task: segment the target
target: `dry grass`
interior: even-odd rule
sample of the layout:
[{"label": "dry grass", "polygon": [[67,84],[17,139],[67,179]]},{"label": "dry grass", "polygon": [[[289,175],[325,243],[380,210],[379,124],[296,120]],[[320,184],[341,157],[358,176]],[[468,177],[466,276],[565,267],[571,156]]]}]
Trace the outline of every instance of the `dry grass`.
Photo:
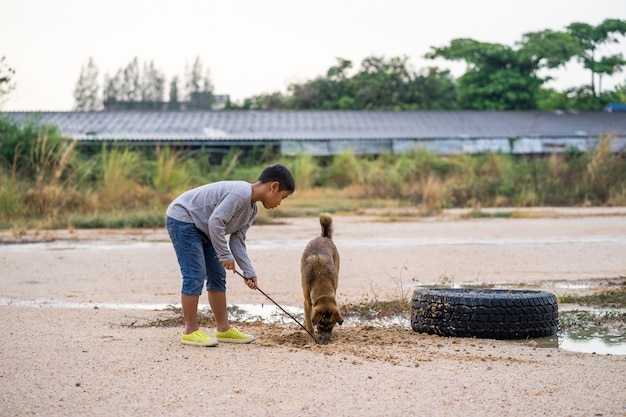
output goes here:
[{"label": "dry grass", "polygon": [[[597,149],[591,152],[553,155],[548,158],[523,157],[491,153],[480,155],[439,156],[422,151],[398,155],[358,156],[348,152],[328,159],[304,155],[272,159],[271,163],[280,162],[290,167],[296,180],[296,193],[276,210],[266,213],[262,210],[258,222],[267,223],[280,216],[288,217],[317,215],[320,211],[335,213],[361,214],[374,210],[388,210],[389,216],[436,215],[449,208],[473,208],[472,217],[524,217],[523,207],[626,205],[626,172],[625,155],[613,151],[610,136],[599,140]],[[187,189],[209,182],[227,179],[252,180],[268,162],[251,161],[236,149],[226,154],[218,165],[212,165],[207,158],[181,159],[181,154],[166,148],[156,148],[152,153],[127,147],[104,149],[87,160],[78,159],[74,142],[58,147],[42,134],[31,149],[27,177],[23,177],[25,170],[2,170],[0,200],[2,228],[22,224],[30,227],[64,227],[75,222],[85,224],[107,224],[106,216],[118,217],[120,213],[129,213],[136,225],[161,226],[163,221],[153,214],[163,212],[171,200]],[[483,208],[502,208],[501,213],[484,212]]]}]

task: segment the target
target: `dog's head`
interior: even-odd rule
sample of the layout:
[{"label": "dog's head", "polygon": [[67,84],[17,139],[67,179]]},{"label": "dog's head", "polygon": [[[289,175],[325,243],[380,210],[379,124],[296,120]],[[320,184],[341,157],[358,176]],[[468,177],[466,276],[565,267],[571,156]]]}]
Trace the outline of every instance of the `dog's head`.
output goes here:
[{"label": "dog's head", "polygon": [[315,327],[317,331],[318,342],[322,344],[327,344],[330,340],[334,326],[337,324],[342,325],[343,319],[336,305],[331,305],[313,306],[312,323]]}]

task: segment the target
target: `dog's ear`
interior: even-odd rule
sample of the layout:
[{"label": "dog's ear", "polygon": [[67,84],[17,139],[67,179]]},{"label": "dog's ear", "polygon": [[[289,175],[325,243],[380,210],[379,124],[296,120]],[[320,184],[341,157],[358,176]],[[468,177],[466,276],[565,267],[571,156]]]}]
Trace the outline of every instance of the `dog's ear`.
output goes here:
[{"label": "dog's ear", "polygon": [[312,317],[311,320],[313,325],[316,326],[321,322],[322,316],[323,315],[318,312],[314,312]]},{"label": "dog's ear", "polygon": [[339,311],[338,310],[332,313],[332,321],[340,325],[342,325],[343,321],[343,319]]}]

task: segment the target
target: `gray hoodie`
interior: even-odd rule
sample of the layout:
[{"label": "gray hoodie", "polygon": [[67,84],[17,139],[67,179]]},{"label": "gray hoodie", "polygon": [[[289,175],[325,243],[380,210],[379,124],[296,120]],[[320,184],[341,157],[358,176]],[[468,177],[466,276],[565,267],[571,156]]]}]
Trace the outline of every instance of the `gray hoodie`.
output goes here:
[{"label": "gray hoodie", "polygon": [[[245,242],[246,232],[253,222],[258,212],[258,206],[251,203],[252,191],[252,185],[244,181],[221,181],[204,185],[185,192],[175,199],[168,207],[166,215],[178,221],[192,223],[209,237],[220,262],[235,260],[246,277],[256,277],[256,273],[247,254]],[[230,235],[228,243],[225,235]]]}]

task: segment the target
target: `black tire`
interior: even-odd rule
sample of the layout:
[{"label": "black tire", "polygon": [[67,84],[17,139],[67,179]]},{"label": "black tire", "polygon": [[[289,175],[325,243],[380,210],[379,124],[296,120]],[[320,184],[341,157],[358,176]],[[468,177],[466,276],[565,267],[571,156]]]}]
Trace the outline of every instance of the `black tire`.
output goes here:
[{"label": "black tire", "polygon": [[470,337],[508,340],[545,337],[555,335],[558,327],[558,308],[556,295],[543,291],[500,290],[488,289],[419,289],[414,291],[411,310],[411,326],[413,331],[451,337]]}]

